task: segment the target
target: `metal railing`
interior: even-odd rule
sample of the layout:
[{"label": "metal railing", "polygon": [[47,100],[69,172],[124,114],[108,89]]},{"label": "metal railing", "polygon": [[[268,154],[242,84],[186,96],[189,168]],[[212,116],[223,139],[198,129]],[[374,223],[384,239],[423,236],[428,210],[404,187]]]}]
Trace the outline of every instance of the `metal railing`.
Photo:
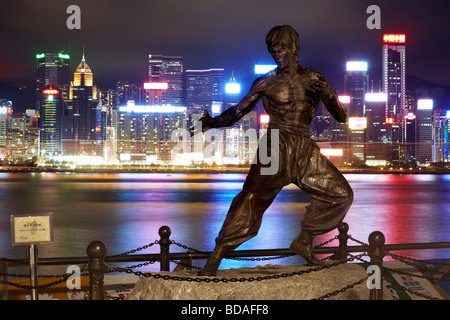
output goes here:
[{"label": "metal railing", "polygon": [[[212,252],[208,251],[200,251],[170,240],[171,232],[170,227],[162,226],[159,230],[160,239],[154,242],[139,248],[120,254],[108,256],[106,245],[100,241],[93,241],[87,247],[87,257],[39,258],[39,266],[70,265],[85,265],[83,270],[88,272],[89,278],[89,291],[88,298],[92,300],[103,300],[105,296],[105,291],[103,286],[104,276],[106,272],[119,272],[134,273],[140,276],[169,279],[184,280],[178,276],[161,276],[148,272],[136,272],[129,268],[112,268],[107,266],[114,263],[142,262],[149,263],[160,262],[160,271],[170,271],[170,262],[180,260],[176,270],[180,270],[179,266],[191,268],[192,260],[197,259],[207,259]],[[315,254],[333,254],[326,258],[338,262],[322,267],[318,267],[314,271],[358,259],[378,267],[383,275],[383,259],[390,251],[428,249],[437,249],[450,248],[450,242],[417,243],[399,244],[385,244],[385,238],[382,232],[376,231],[372,232],[368,239],[369,245],[351,237],[348,233],[348,227],[347,223],[341,223],[338,229],[339,233],[336,237],[325,242],[324,245],[335,240],[339,240],[339,246],[327,246],[319,245],[314,248]],[[37,279],[30,279],[31,286],[19,286],[8,281],[7,277],[16,275],[6,273],[9,267],[25,266],[29,263],[26,259],[12,259],[0,258],[0,283],[12,285],[27,289],[34,290],[33,296],[37,296],[36,291],[44,287],[37,284]],[[263,249],[261,250],[236,250],[228,253],[224,258],[243,260],[243,257],[285,257],[295,255],[290,249]],[[383,300],[383,284],[377,288],[370,288],[370,300]],[[152,254],[132,254],[139,251],[150,247],[159,243],[160,252]],[[200,277],[196,278],[183,278],[188,281],[225,282],[229,280],[216,278],[212,280],[208,277]],[[365,252],[370,258],[370,262],[362,260],[360,256],[351,256],[356,252]],[[170,245],[176,245],[187,250],[186,252],[170,252]],[[65,281],[72,275],[61,275],[61,279],[51,284],[46,284],[44,288]],[[338,291],[340,292],[366,280],[365,278]],[[348,246],[348,240],[352,240],[360,244],[356,246]],[[331,293],[324,296],[327,297],[337,293]],[[256,279],[239,279],[241,281]],[[384,279],[381,275],[381,284]],[[397,255],[389,254],[395,258]]]}]

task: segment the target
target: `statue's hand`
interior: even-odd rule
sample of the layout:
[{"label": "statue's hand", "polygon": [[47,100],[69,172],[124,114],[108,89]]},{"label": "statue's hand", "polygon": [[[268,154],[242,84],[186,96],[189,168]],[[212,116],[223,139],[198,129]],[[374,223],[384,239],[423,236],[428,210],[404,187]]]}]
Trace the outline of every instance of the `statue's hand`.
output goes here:
[{"label": "statue's hand", "polygon": [[327,96],[332,96],[333,92],[328,92],[329,90],[329,86],[327,86],[326,78],[322,75],[314,75],[314,76],[310,83],[309,88],[305,90],[306,94],[311,97],[324,96],[329,97]]},{"label": "statue's hand", "polygon": [[190,129],[191,136],[193,136],[201,132],[204,132],[212,128],[212,118],[206,110],[202,113],[204,113],[204,116],[198,120],[200,123],[199,125],[195,125],[190,127],[189,129]]}]

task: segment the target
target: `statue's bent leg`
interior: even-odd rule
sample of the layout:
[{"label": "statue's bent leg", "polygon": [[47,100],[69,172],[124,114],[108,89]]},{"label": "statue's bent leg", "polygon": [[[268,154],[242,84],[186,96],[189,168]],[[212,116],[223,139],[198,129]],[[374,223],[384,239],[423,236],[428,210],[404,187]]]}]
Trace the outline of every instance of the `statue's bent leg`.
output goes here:
[{"label": "statue's bent leg", "polygon": [[215,275],[222,259],[227,253],[233,250],[246,241],[257,235],[261,224],[263,215],[281,189],[276,189],[271,191],[267,191],[263,193],[256,193],[253,191],[244,189],[234,198],[222,227],[216,240],[216,245],[214,250],[202,270],[199,271],[198,275],[207,275],[211,276]]},{"label": "statue's bent leg", "polygon": [[211,276],[215,275],[220,264],[221,259],[229,252],[233,250],[244,242],[257,235],[262,221],[263,214],[273,201],[282,188],[283,184],[283,179],[279,179],[276,175],[272,176],[268,176],[261,175],[260,165],[255,163],[251,168],[242,190],[233,200],[222,227],[216,240],[216,245],[214,250],[202,270],[199,271],[199,275],[207,275]]},{"label": "statue's bent leg", "polygon": [[313,255],[312,242],[316,235],[327,233],[337,227],[341,223],[352,203],[353,199],[353,192],[347,181],[335,166],[324,156],[320,153],[320,149],[315,147],[312,152],[308,165],[300,180],[295,183],[305,192],[311,196],[311,204],[307,206],[305,215],[302,223],[302,231],[299,237],[295,239],[291,245],[291,249],[305,257],[309,264],[321,264]]}]

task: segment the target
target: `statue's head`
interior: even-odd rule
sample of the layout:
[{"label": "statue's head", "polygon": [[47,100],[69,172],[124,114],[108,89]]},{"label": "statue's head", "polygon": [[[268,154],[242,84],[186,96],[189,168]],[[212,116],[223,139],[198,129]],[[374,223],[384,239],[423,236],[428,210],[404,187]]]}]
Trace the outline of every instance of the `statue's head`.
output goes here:
[{"label": "statue's head", "polygon": [[266,42],[269,52],[271,52],[271,49],[275,47],[282,47],[288,50],[292,53],[297,63],[299,59],[299,52],[300,48],[299,37],[297,31],[292,27],[288,25],[283,25],[281,26],[276,26],[271,29],[268,33],[266,37]]}]

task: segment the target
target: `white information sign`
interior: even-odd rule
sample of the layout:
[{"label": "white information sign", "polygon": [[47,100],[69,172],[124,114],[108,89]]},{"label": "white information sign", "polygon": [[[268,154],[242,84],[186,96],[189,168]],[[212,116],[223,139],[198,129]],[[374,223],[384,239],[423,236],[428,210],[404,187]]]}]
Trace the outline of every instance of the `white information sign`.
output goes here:
[{"label": "white information sign", "polygon": [[11,240],[13,246],[37,244],[49,244],[53,243],[53,220],[52,213],[48,213],[44,214],[22,215],[11,215],[10,219],[11,227]]}]

